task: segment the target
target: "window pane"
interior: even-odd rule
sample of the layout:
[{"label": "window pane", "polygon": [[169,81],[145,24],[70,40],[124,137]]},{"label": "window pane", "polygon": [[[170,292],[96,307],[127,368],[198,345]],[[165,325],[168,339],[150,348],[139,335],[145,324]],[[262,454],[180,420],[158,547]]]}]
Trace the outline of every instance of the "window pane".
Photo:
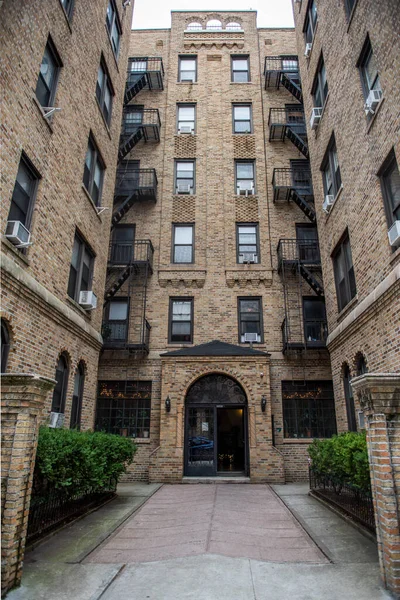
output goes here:
[{"label": "window pane", "polygon": [[40,72],[43,78],[49,89],[52,89],[53,84],[56,70],[57,67],[48,47],[48,45],[45,50],[44,54],[40,68]]},{"label": "window pane", "polygon": [[109,312],[109,320],[126,320],[127,318],[128,310],[128,306],[127,302],[112,302],[110,303]]},{"label": "window pane", "polygon": [[131,71],[134,72],[143,72],[147,71],[147,61],[132,61],[130,64]]},{"label": "window pane", "polygon": [[397,163],[395,163],[392,169],[388,175],[386,179],[387,181],[387,185],[391,203],[393,209],[396,208],[400,205],[400,174],[399,169]]},{"label": "window pane", "polygon": [[185,338],[189,338],[190,336],[191,325],[190,322],[178,322],[174,321],[172,324],[172,335],[173,337],[180,336]]},{"label": "window pane", "polygon": [[247,82],[248,80],[248,74],[247,72],[243,72],[237,71],[233,73],[233,81],[236,82]]},{"label": "window pane", "polygon": [[105,74],[101,65],[100,64],[98,71],[98,75],[96,87],[96,96],[100,103],[101,99],[102,91],[104,84]]},{"label": "window pane", "polygon": [[182,320],[189,320],[191,313],[191,301],[173,301],[173,321]]},{"label": "window pane", "polygon": [[304,314],[306,319],[317,320],[325,320],[325,305],[324,301],[316,300],[304,300]]},{"label": "window pane", "polygon": [[177,263],[191,263],[192,261],[192,246],[176,246],[174,250],[174,262]]},{"label": "window pane", "polygon": [[253,164],[251,163],[237,163],[237,178],[240,179],[252,179],[253,177]]},{"label": "window pane", "polygon": [[186,227],[176,226],[175,229],[175,244],[188,244],[188,245],[192,244],[193,227]]},{"label": "window pane", "polygon": [[368,85],[369,89],[372,89],[373,85],[378,74],[377,68],[374,55],[372,51],[373,50],[371,50],[365,64],[365,72]]},{"label": "window pane", "polygon": [[233,68],[234,70],[247,71],[248,67],[248,63],[247,59],[233,59]]},{"label": "window pane", "polygon": [[134,238],[134,227],[117,227],[114,229],[113,236],[113,241],[116,242],[133,242]]},{"label": "window pane", "polygon": [[234,110],[235,119],[246,120],[250,120],[250,107],[246,106],[236,106],[235,105]]},{"label": "window pane", "polygon": [[177,165],[177,173],[178,177],[189,177],[193,174],[194,164],[190,162],[178,162]]},{"label": "window pane", "polygon": [[194,107],[178,107],[178,117],[179,121],[194,121],[195,110]]},{"label": "window pane", "polygon": [[181,70],[182,72],[187,71],[191,71],[195,72],[196,68],[196,60],[192,59],[181,59]]},{"label": "window pane", "polygon": [[259,301],[260,300],[241,300],[240,303],[240,310],[243,315],[247,313],[259,313],[260,306]]}]

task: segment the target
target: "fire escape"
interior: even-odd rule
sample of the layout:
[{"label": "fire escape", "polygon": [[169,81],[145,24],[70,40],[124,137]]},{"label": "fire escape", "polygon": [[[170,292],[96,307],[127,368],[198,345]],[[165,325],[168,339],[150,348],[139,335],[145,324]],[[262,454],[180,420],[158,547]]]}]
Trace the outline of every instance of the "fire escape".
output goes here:
[{"label": "fire escape", "polygon": [[111,229],[111,236],[104,302],[103,333],[104,350],[126,350],[138,357],[142,357],[149,353],[150,325],[146,318],[147,291],[149,279],[153,272],[153,257],[154,251],[151,239],[139,240],[134,238],[134,226],[121,221],[134,204],[146,202],[155,203],[157,199],[157,175],[154,168],[140,169],[136,160],[130,160],[128,156],[139,142],[159,142],[161,122],[158,109],[149,109],[131,103],[141,91],[163,90],[164,69],[161,58],[134,57],[129,59],[129,65],[125,92],[123,118],[118,156],[118,164]]},{"label": "fire escape", "polygon": [[[283,168],[274,168],[272,181],[274,204],[282,201],[295,203],[302,211],[310,222],[311,226],[304,225],[302,234],[296,239],[280,239],[277,250],[278,256],[278,272],[281,276],[283,285],[285,317],[282,324],[283,353],[300,352],[313,348],[317,349],[326,348],[327,328],[324,301],[324,293],[319,246],[316,228],[312,227],[316,221],[311,172],[306,162],[301,167]],[[298,103],[279,108],[271,108],[269,115],[269,141],[284,141],[288,139],[302,154],[308,161],[309,155],[302,95],[297,56],[265,57],[265,89],[284,87]]]}]

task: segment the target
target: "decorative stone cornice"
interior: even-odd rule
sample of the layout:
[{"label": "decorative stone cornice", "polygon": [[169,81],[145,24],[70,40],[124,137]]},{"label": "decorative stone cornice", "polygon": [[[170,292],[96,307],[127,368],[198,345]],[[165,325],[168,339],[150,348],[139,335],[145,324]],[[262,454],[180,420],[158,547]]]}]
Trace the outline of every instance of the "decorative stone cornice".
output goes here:
[{"label": "decorative stone cornice", "polygon": [[206,275],[206,270],[189,270],[185,271],[175,270],[160,270],[158,273],[158,278],[160,287],[165,288],[169,286],[175,289],[184,288],[203,288],[205,283]]},{"label": "decorative stone cornice", "polygon": [[362,410],[368,414],[377,413],[391,415],[400,413],[400,373],[367,373],[358,377],[352,379],[351,384],[354,394],[358,397]]},{"label": "decorative stone cornice", "polygon": [[272,283],[272,271],[266,270],[264,269],[258,270],[249,267],[245,270],[226,270],[226,281],[229,288],[233,288],[235,285],[243,289],[250,285],[257,286],[263,285],[268,288]]},{"label": "decorative stone cornice", "polygon": [[229,49],[233,49],[235,48],[240,49],[244,49],[244,42],[221,41],[215,42],[217,41],[212,41],[206,42],[203,40],[199,40],[197,41],[192,41],[189,43],[184,43],[185,50],[205,48],[206,49],[210,49],[214,48],[219,50],[225,47]]}]

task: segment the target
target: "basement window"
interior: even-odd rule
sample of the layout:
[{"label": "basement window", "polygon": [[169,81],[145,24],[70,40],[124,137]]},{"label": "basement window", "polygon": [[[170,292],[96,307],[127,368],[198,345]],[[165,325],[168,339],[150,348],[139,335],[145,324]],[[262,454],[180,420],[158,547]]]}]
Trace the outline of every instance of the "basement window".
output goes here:
[{"label": "basement window", "polygon": [[132,438],[148,438],[150,430],[151,406],[151,397],[152,385],[151,381],[99,381],[95,430],[102,431]]},{"label": "basement window", "polygon": [[333,387],[332,381],[302,381],[282,381],[282,397],[284,432],[284,438],[299,439],[329,438],[336,434],[336,420]]}]

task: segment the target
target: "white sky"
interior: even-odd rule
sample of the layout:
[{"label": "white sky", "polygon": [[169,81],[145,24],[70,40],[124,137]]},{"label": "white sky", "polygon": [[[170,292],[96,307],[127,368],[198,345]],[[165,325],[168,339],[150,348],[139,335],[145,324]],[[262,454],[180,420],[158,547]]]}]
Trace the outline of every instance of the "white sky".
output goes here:
[{"label": "white sky", "polygon": [[170,10],[210,10],[216,12],[219,10],[245,10],[252,9],[258,11],[258,19],[257,23],[258,27],[293,27],[292,5],[290,0],[187,0],[135,0],[132,28],[136,29],[157,28],[168,28],[171,26],[170,15]]}]

